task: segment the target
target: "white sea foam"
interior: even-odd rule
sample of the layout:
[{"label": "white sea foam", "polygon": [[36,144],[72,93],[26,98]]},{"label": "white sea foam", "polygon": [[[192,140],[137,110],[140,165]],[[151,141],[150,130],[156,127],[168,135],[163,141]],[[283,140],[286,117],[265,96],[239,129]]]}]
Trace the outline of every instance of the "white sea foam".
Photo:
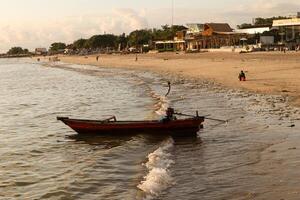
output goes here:
[{"label": "white sea foam", "polygon": [[169,169],[172,164],[174,164],[174,160],[172,160],[172,156],[171,152],[174,146],[174,142],[173,139],[169,138],[161,144],[161,146],[156,150],[148,155],[148,162],[144,164],[150,172],[144,177],[144,179],[137,187],[142,190],[145,194],[145,199],[149,200],[150,199],[156,198],[161,192],[165,190],[173,184],[174,184],[173,178],[171,177]]},{"label": "white sea foam", "polygon": [[153,92],[152,94],[153,98],[157,99],[157,103],[155,105],[155,112],[157,115],[164,116],[168,107],[169,107],[169,103],[168,99],[164,96],[157,95],[157,94]]}]

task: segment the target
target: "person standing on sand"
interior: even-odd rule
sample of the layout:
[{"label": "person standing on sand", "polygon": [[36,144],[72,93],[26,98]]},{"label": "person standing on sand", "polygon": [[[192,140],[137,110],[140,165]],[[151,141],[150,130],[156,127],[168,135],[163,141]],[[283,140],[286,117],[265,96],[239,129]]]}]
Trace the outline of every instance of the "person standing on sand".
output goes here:
[{"label": "person standing on sand", "polygon": [[138,55],[136,54],[135,62],[136,61],[137,63],[138,59]]},{"label": "person standing on sand", "polygon": [[98,63],[99,57],[99,56],[96,56],[96,60]]},{"label": "person standing on sand", "polygon": [[246,76],[243,70],[242,69],[238,77],[240,81],[246,81]]}]

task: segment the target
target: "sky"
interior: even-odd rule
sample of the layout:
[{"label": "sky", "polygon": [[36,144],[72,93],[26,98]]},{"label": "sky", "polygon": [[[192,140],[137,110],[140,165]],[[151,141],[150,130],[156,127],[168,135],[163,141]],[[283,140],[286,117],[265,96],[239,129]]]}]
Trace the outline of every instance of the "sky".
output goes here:
[{"label": "sky", "polygon": [[[88,38],[93,35],[107,33],[120,34],[124,32],[129,33],[135,29],[159,27],[162,25],[172,23],[172,0],[0,0],[0,52],[6,52],[10,47],[19,46],[32,50],[37,47],[48,47],[51,43],[59,41],[67,43],[71,43],[75,40],[81,38]],[[269,17],[281,15],[295,15],[298,10],[300,12],[300,0],[195,0],[174,0],[174,24],[217,22],[221,23],[225,22],[230,24],[234,28],[241,23],[250,23],[254,17]]]}]

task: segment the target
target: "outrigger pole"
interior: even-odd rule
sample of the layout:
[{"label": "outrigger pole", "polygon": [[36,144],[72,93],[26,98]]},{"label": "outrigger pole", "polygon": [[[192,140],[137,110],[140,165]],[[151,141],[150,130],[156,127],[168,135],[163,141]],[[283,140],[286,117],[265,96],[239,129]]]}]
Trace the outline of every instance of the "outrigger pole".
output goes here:
[{"label": "outrigger pole", "polygon": [[[228,123],[229,120],[224,120],[213,118],[208,117],[204,116],[202,116],[206,119],[216,121],[224,123]],[[179,113],[175,113],[173,114],[178,115],[188,117],[199,117],[198,114],[198,110],[196,113],[196,116],[187,114]]]}]

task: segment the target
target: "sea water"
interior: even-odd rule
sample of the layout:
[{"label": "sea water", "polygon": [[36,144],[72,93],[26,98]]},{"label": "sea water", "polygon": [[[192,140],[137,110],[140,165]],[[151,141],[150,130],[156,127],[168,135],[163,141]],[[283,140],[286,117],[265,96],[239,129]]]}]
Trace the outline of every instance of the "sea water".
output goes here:
[{"label": "sea water", "polygon": [[[165,199],[199,199],[203,200],[222,199],[297,199],[299,195],[299,177],[293,170],[300,166],[298,159],[299,110],[287,105],[284,97],[259,95],[226,89],[200,80],[195,81],[169,75],[158,75],[148,72],[94,67],[94,66],[59,63],[37,62],[32,59],[1,59],[0,64],[0,116],[1,120],[0,133],[0,199]],[[192,114],[197,110],[202,115],[225,120],[229,119],[228,123],[206,120],[203,130],[199,132],[198,137],[186,138],[174,138],[167,136],[155,137],[141,134],[119,137],[108,136],[88,137],[77,136],[70,128],[56,120],[56,116],[65,116],[90,119],[103,119],[115,114],[118,120],[151,120],[160,118],[168,106],[174,107],[177,112]],[[168,97],[164,96],[168,89],[166,81],[172,81],[172,90]]]}]

